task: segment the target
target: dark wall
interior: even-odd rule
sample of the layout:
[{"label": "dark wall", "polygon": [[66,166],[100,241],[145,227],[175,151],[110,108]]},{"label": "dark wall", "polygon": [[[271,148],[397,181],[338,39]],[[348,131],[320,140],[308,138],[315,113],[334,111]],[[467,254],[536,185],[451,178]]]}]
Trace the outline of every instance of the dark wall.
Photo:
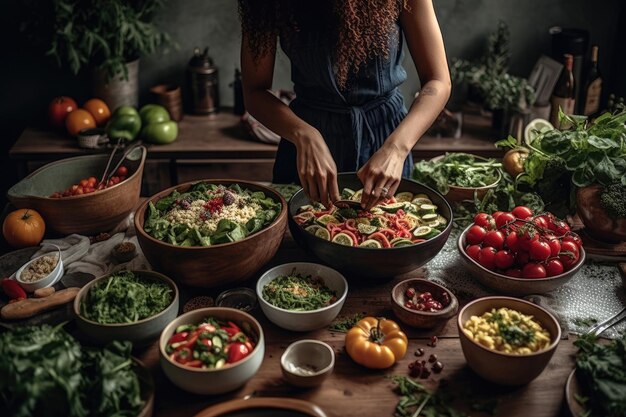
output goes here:
[{"label": "dark wall", "polygon": [[[436,0],[435,5],[445,40],[448,55],[470,58],[480,54],[484,46],[485,38],[496,26],[499,18],[508,23],[511,30],[512,72],[524,76],[528,75],[537,58],[550,50],[549,28],[555,25],[586,28],[591,32],[592,41],[601,46],[601,68],[611,84],[621,88],[621,95],[626,95],[625,79],[617,80],[617,69],[624,75],[625,67],[623,49],[626,28],[622,0]],[[0,17],[3,43],[0,58],[0,107],[3,155],[6,161],[7,150],[26,125],[42,123],[48,101],[55,95],[69,95],[81,102],[90,97],[89,73],[85,71],[77,76],[59,68],[39,51],[34,52],[18,29],[20,22],[20,0],[3,0],[3,12]],[[235,0],[182,0],[170,2],[157,18],[158,25],[168,32],[180,47],[141,60],[140,82],[145,100],[147,88],[158,83],[182,83],[185,66],[195,46],[210,46],[210,52],[220,69],[221,96],[223,104],[232,105],[232,92],[227,85],[232,81],[234,68],[238,65],[240,36]],[[276,65],[275,86],[285,88],[290,88],[289,63],[281,54]],[[413,94],[420,85],[413,66],[407,58],[408,80],[402,88],[405,95]],[[618,35],[623,40],[617,45]]]}]

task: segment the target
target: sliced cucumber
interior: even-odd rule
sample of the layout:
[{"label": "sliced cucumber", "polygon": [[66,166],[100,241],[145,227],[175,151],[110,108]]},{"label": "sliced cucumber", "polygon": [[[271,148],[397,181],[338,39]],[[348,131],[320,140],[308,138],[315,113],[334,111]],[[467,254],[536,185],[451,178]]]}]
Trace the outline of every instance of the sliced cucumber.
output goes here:
[{"label": "sliced cucumber", "polygon": [[421,198],[425,199],[429,199],[429,196],[427,194],[421,193],[419,193],[415,195],[414,198],[415,199]]},{"label": "sliced cucumber", "polygon": [[418,213],[419,211],[419,206],[415,204],[411,203],[406,203],[406,207],[405,210],[410,213]]},{"label": "sliced cucumber", "polygon": [[392,247],[400,247],[409,246],[414,244],[411,240],[403,238],[397,241],[392,244]]},{"label": "sliced cucumber", "polygon": [[437,220],[438,216],[436,213],[431,213],[427,214],[424,214],[421,218],[422,221],[426,223],[432,222],[436,220]]},{"label": "sliced cucumber", "polygon": [[315,232],[315,236],[316,236],[325,240],[331,241],[330,240],[330,232],[326,229],[321,227]]},{"label": "sliced cucumber", "polygon": [[369,235],[376,232],[378,229],[376,226],[363,224],[357,224],[357,230],[361,233],[365,235]]},{"label": "sliced cucumber", "polygon": [[213,336],[212,340],[211,338],[212,344],[212,346],[215,347],[222,348],[223,346],[223,344],[222,339],[218,336]]},{"label": "sliced cucumber", "polygon": [[361,189],[359,190],[354,192],[354,193],[350,198],[350,200],[355,201],[361,201],[361,197],[363,192],[363,189]]},{"label": "sliced cucumber", "polygon": [[355,191],[351,189],[347,188],[344,188],[341,193],[341,198],[344,199],[350,199],[355,193]]},{"label": "sliced cucumber", "polygon": [[376,240],[373,239],[369,239],[364,241],[358,246],[362,247],[375,248],[382,248],[382,245]]},{"label": "sliced cucumber", "polygon": [[354,242],[350,236],[344,233],[339,233],[333,237],[332,242],[335,243],[342,245],[349,246],[354,246]]},{"label": "sliced cucumber", "polygon": [[424,224],[432,228],[436,228],[440,226],[441,226],[438,220],[433,220],[435,221],[431,221]]},{"label": "sliced cucumber", "polygon": [[395,195],[395,200],[398,202],[411,202],[413,198],[413,194],[409,192],[401,192]]},{"label": "sliced cucumber", "polygon": [[378,217],[375,217],[370,220],[370,224],[377,227],[383,228],[387,226],[388,222],[388,220],[384,217],[380,216],[376,216]]},{"label": "sliced cucumber", "polygon": [[423,215],[427,214],[436,213],[437,210],[437,206],[432,204],[423,204],[421,205],[420,206],[420,213]]},{"label": "sliced cucumber", "polygon": [[215,368],[218,369],[223,367],[226,363],[225,359],[224,358],[220,358],[215,364]]},{"label": "sliced cucumber", "polygon": [[320,229],[327,230],[322,227],[323,226],[316,225],[312,225],[307,227],[304,230],[310,233],[315,235],[318,230]]},{"label": "sliced cucumber", "polygon": [[383,210],[378,206],[374,207],[369,211],[373,214],[378,215],[383,214],[386,212]]},{"label": "sliced cucumber", "polygon": [[335,217],[334,216],[329,214],[326,214],[316,219],[318,220],[315,220],[320,224],[324,226],[325,226],[329,223],[339,223],[339,220]]},{"label": "sliced cucumber", "polygon": [[395,213],[399,210],[405,208],[406,204],[405,202],[397,202],[399,203],[394,203],[380,206],[381,209],[387,212],[391,213]]},{"label": "sliced cucumber", "polygon": [[431,227],[427,226],[421,226],[414,229],[413,234],[416,237],[425,239],[431,233],[433,229]]},{"label": "sliced cucumber", "polygon": [[406,239],[401,237],[397,237],[390,240],[390,243],[393,247],[394,243],[395,243],[399,241]]},{"label": "sliced cucumber", "polygon": [[447,225],[448,221],[446,218],[441,215],[438,215],[437,218],[438,223],[439,221],[439,225],[445,227]]}]

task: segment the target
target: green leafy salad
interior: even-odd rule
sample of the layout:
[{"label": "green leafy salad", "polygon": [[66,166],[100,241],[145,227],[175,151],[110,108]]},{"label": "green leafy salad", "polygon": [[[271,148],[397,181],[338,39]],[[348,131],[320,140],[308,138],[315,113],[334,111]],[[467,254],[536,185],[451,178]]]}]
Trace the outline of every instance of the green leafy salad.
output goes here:
[{"label": "green leafy salad", "polygon": [[85,349],[60,326],[41,325],[17,328],[0,334],[0,409],[6,415],[16,417],[44,416],[51,417],[87,417],[136,416],[144,404],[141,398],[139,377],[134,369],[135,365],[131,359],[131,344],[127,342],[114,342],[102,349]]},{"label": "green leafy salad", "polygon": [[103,324],[126,323],[132,323],[155,315],[166,309],[173,300],[173,291],[166,283],[140,277],[129,271],[121,271],[94,284],[88,291],[81,304],[81,315],[90,320]]},{"label": "green leafy salad", "polygon": [[244,189],[237,184],[227,186],[198,182],[183,193],[176,191],[154,203],[151,202],[148,206],[144,228],[147,233],[156,239],[178,246],[209,246],[238,241],[265,228],[275,220],[282,209],[281,203],[267,196],[263,192]]},{"label": "green leafy salad", "polygon": [[276,277],[263,287],[262,293],[263,299],[276,307],[293,311],[310,311],[326,307],[334,303],[337,299],[335,292],[328,288],[321,277],[305,276],[293,270],[290,274]]}]

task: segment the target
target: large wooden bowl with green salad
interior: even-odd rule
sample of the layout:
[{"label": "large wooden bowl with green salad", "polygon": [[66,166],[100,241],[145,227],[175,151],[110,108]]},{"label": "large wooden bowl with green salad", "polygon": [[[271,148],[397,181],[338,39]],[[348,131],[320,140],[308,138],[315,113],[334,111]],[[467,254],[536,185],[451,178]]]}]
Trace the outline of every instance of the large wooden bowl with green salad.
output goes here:
[{"label": "large wooden bowl with green salad", "polygon": [[251,277],[276,254],[285,232],[287,223],[287,206],[285,200],[278,192],[256,183],[229,179],[214,179],[184,183],[158,193],[142,204],[136,212],[134,220],[138,241],[145,256],[155,269],[171,277],[177,282],[192,286],[209,288],[231,286],[242,282]]}]

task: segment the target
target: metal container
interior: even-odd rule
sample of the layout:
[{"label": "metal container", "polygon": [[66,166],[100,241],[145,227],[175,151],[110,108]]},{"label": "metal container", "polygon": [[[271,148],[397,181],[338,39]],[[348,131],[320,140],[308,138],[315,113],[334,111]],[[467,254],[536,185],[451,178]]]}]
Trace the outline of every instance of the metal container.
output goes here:
[{"label": "metal container", "polygon": [[194,55],[189,62],[187,69],[186,78],[187,89],[186,100],[189,113],[196,114],[210,114],[219,112],[219,99],[218,70],[215,66],[212,59],[208,54],[208,46],[201,52],[200,48],[195,48]]}]

